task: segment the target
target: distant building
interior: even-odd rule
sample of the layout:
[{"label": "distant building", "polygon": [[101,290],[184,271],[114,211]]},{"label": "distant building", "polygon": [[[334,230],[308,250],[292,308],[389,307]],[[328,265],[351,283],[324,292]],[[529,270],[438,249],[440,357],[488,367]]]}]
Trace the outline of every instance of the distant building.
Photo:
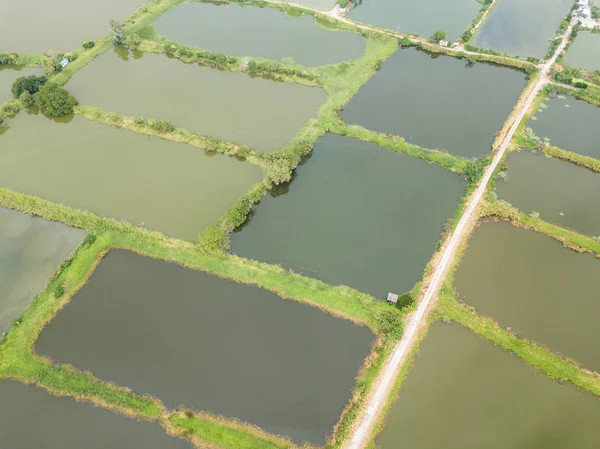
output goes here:
[{"label": "distant building", "polygon": [[447,47],[449,44],[450,43],[446,40],[441,40],[437,43],[441,46]]},{"label": "distant building", "polygon": [[339,11],[342,15],[343,14],[347,13],[347,8],[340,8]]},{"label": "distant building", "polygon": [[69,61],[70,62],[68,58],[64,58],[61,62],[60,60],[60,64],[63,68],[68,65]]}]

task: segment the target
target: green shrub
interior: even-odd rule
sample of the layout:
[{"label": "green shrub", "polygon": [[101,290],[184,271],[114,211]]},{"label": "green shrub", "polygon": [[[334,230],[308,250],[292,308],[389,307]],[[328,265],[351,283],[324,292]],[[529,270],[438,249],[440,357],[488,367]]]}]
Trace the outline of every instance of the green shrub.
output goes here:
[{"label": "green shrub", "polygon": [[91,40],[86,40],[82,42],[82,47],[86,49],[89,49],[94,47],[95,46],[95,42]]},{"label": "green shrub", "polygon": [[88,233],[85,237],[83,241],[83,244],[87,246],[91,245],[95,242],[97,238],[96,235]]},{"label": "green shrub", "polygon": [[399,296],[396,306],[401,309],[404,309],[411,306],[414,302],[414,298],[413,298],[411,293],[407,292]]},{"label": "green shrub", "polygon": [[167,121],[161,121],[153,120],[149,122],[149,126],[156,131],[163,133],[170,133],[174,131],[175,129],[174,125],[171,122]]},{"label": "green shrub", "polygon": [[575,87],[583,89],[587,89],[588,88],[588,84],[584,82],[578,81],[574,83],[574,85]]},{"label": "green shrub", "polygon": [[63,296],[64,292],[64,288],[61,286],[57,286],[54,290],[54,296],[57,298],[59,298]]},{"label": "green shrub", "polygon": [[19,98],[25,107],[33,106],[34,102],[34,98],[32,94],[27,91],[23,91]]},{"label": "green shrub", "polygon": [[212,253],[221,252],[225,238],[225,234],[223,230],[216,226],[208,226],[199,233],[198,238],[198,242],[201,247],[205,252]]},{"label": "green shrub", "polygon": [[48,83],[41,87],[39,91],[35,96],[35,103],[45,115],[52,117],[59,117],[69,115],[73,113],[73,108],[77,105],[77,101],[63,88],[56,84]]},{"label": "green shrub", "polygon": [[38,92],[43,85],[47,82],[47,76],[38,76],[32,75],[30,76],[23,76],[16,79],[13,84],[11,90],[12,93],[15,98],[20,98],[22,93],[27,92],[32,95]]}]

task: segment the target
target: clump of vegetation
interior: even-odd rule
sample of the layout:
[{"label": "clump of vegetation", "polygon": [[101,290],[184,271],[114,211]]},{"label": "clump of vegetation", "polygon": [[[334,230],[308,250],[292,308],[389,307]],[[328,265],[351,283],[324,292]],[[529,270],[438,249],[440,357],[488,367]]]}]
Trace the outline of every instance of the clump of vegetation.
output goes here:
[{"label": "clump of vegetation", "polygon": [[224,231],[220,228],[216,226],[208,226],[199,233],[198,238],[198,242],[203,251],[210,253],[216,253],[222,251],[223,243],[226,237]]},{"label": "clump of vegetation", "polygon": [[18,54],[14,53],[10,53],[12,54],[0,54],[0,65],[12,65],[17,63],[18,59]]},{"label": "clump of vegetation", "polygon": [[20,98],[23,93],[26,92],[32,95],[37,93],[43,85],[45,85],[47,81],[47,76],[38,76],[32,75],[30,76],[23,76],[18,78],[13,84],[11,90],[12,93],[15,98]]},{"label": "clump of vegetation", "polygon": [[169,121],[165,121],[153,120],[148,122],[148,126],[156,131],[163,133],[170,133],[174,131],[176,127]]},{"label": "clump of vegetation", "polygon": [[488,156],[473,161],[466,167],[465,173],[468,185],[471,186],[476,184],[482,176],[484,174],[486,166],[491,162]]},{"label": "clump of vegetation", "polygon": [[82,42],[82,47],[86,49],[90,49],[94,47],[95,46],[95,42],[91,40],[86,40]]},{"label": "clump of vegetation", "polygon": [[119,45],[125,43],[125,36],[123,32],[122,27],[120,23],[114,20],[109,20],[109,35],[114,45]]},{"label": "clump of vegetation", "polygon": [[59,61],[63,58],[49,56],[45,55],[42,59],[42,66],[46,74],[50,74],[57,73],[62,71],[62,67]]},{"label": "clump of vegetation", "polygon": [[60,117],[72,114],[74,108],[78,103],[65,89],[58,85],[53,83],[48,83],[41,87],[39,91],[35,96],[35,103],[40,109],[44,115],[52,117]]},{"label": "clump of vegetation", "polygon": [[97,239],[96,235],[88,233],[85,237],[83,241],[83,245],[88,246],[92,245],[96,240]]},{"label": "clump of vegetation", "polygon": [[54,289],[54,296],[57,298],[59,298],[63,296],[64,292],[64,287],[60,285]]},{"label": "clump of vegetation", "polygon": [[29,107],[34,105],[35,100],[33,95],[27,91],[24,91],[19,97],[20,100],[25,107]]},{"label": "clump of vegetation", "polygon": [[436,31],[430,38],[433,42],[438,43],[441,41],[446,39],[447,33],[443,31]]}]

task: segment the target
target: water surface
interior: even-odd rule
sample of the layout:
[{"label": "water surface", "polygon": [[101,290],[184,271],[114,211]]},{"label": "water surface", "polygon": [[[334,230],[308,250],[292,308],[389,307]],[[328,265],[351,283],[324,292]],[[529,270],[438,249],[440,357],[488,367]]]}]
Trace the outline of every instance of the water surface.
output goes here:
[{"label": "water surface", "polygon": [[335,4],[335,0],[296,0],[289,2],[283,0],[279,0],[280,3],[292,3],[296,4],[310,8],[320,10],[328,10],[332,8]]},{"label": "water surface", "polygon": [[0,409],[0,440],[3,449],[43,448],[48,449],[128,449],[136,448],[153,449],[192,449],[191,443],[171,437],[156,423],[134,420],[88,403],[79,403],[71,398],[53,396],[43,389],[18,383],[14,381],[3,380],[0,384],[0,396],[3,405]]},{"label": "water surface", "polygon": [[574,41],[563,58],[564,62],[569,66],[578,67],[590,72],[600,70],[600,35],[585,31],[579,31]]},{"label": "water surface", "polygon": [[498,0],[498,4],[493,9],[473,40],[473,44],[480,47],[487,48],[511,55],[528,56],[543,58],[546,54],[550,46],[550,40],[554,38],[562,20],[565,19],[573,3],[571,0]]},{"label": "water surface", "polygon": [[262,178],[261,170],[254,165],[221,155],[208,156],[203,149],[146,136],[89,121],[77,116],[67,123],[59,123],[46,119],[42,114],[32,115],[23,111],[14,119],[4,121],[9,127],[0,138],[0,186],[9,188],[45,199],[147,227],[179,238],[195,239],[201,229],[216,222],[236,200]]},{"label": "water surface", "polygon": [[438,166],[378,147],[373,144],[334,135],[326,135],[317,141],[310,160],[297,169],[297,175],[291,184],[275,189],[275,196],[265,197],[256,208],[249,223],[231,237],[231,249],[242,256],[281,265],[332,284],[344,284],[384,299],[388,292],[401,293],[408,291],[421,278],[424,267],[432,255],[446,220],[452,216],[466,185],[462,178]]},{"label": "water surface", "polygon": [[551,238],[542,234],[517,228],[505,222],[493,223],[489,222],[482,225],[476,232],[470,243],[456,276],[456,288],[460,298],[479,312],[492,317],[500,322],[502,326],[521,332],[524,337],[537,342],[554,351],[577,360],[585,367],[600,372],[600,331],[597,318],[600,313],[600,298],[597,293],[597,281],[600,276],[600,260],[589,254],[581,254],[566,248]]},{"label": "water surface", "polygon": [[296,440],[322,444],[347,402],[363,359],[369,352],[373,337],[370,331],[306,305],[280,298],[272,293],[184,268],[175,264],[147,258],[124,251],[115,251],[108,254],[86,285],[43,331],[35,347],[40,353],[92,372],[99,377],[133,388],[136,392],[154,394],[170,408],[181,405],[243,420],[260,426],[270,432],[287,435]]},{"label": "water surface", "polygon": [[600,236],[600,174],[574,164],[556,159],[548,158],[541,154],[535,154],[529,151],[511,154],[507,160],[508,170],[508,181],[498,181],[497,190],[499,197],[507,201],[526,213],[537,211],[544,220],[594,236]]},{"label": "water surface", "polygon": [[0,65],[0,105],[13,98],[11,91],[11,87],[16,79],[23,76],[40,75],[43,73],[39,68],[26,68],[10,65]]},{"label": "water surface", "polygon": [[600,121],[600,107],[572,97],[561,96],[544,103],[548,107],[539,109],[536,113],[536,120],[531,120],[526,124],[541,138],[546,137],[550,138],[550,144],[564,149],[600,159],[600,141],[598,137],[598,125]]},{"label": "water surface", "polygon": [[109,51],[97,58],[74,76],[67,86],[69,90],[83,105],[100,107],[106,110],[131,116],[172,121],[174,125],[207,135],[270,151],[282,149],[297,133],[311,117],[316,116],[316,110],[325,100],[324,90],[290,83],[280,83],[258,78],[254,79],[245,74],[223,71],[181,62],[158,54],[145,54],[143,58],[124,61],[113,52]]},{"label": "water surface", "polygon": [[350,11],[349,18],[357,21],[400,32],[418,35],[427,38],[437,31],[446,31],[448,41],[454,41],[460,36],[477,15],[482,6],[477,0],[430,0],[426,1],[382,0],[365,0]]},{"label": "water surface", "polygon": [[463,61],[447,56],[433,57],[424,52],[413,49],[399,51],[383,64],[382,69],[362,88],[343,111],[343,116],[348,122],[362,125],[372,130],[398,134],[416,144],[430,148],[444,149],[454,154],[469,157],[480,157],[490,152],[495,133],[500,130],[508,117],[526,83],[524,73],[513,70],[479,63],[469,68]]},{"label": "water surface", "polygon": [[60,223],[47,221],[40,218],[35,218],[17,211],[0,208],[0,338],[11,326],[14,320],[20,316],[33,301],[35,297],[45,286],[49,279],[57,270],[62,261],[73,252],[83,239],[84,231],[68,227]]},{"label": "water surface", "polygon": [[108,34],[108,26],[109,20],[116,20],[122,22],[138,8],[144,4],[146,0],[108,0],[94,1],[72,0],[1,0],[0,5],[0,53],[44,53],[49,51],[60,52],[70,52],[80,48],[83,40],[96,40]]},{"label": "water surface", "polygon": [[189,3],[177,8],[174,8],[156,20],[155,24],[159,33],[183,44],[195,46],[211,51],[240,56],[258,56],[278,60],[291,57],[298,63],[308,67],[342,62],[360,57],[365,51],[365,39],[357,33],[329,31],[317,25],[312,16],[288,17],[284,12],[271,8],[245,7],[233,4],[224,6],[206,3]]},{"label": "water surface", "polygon": [[600,409],[598,398],[567,383],[562,385],[537,372],[519,359],[456,324],[435,323],[422,343],[414,366],[400,392],[400,399],[391,407],[384,429],[375,441],[381,449],[397,449],[403,447],[426,449],[563,449],[567,448],[594,449],[600,446],[600,434],[597,423],[600,419]]}]

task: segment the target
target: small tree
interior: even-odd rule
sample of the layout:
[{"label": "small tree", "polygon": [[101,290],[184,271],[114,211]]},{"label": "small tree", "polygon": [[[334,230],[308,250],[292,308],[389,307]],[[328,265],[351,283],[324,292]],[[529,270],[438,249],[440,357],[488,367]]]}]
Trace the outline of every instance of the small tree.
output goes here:
[{"label": "small tree", "polygon": [[446,32],[442,31],[437,31],[431,36],[431,40],[437,43],[438,43],[446,38]]},{"label": "small tree", "polygon": [[121,24],[114,20],[109,20],[109,35],[113,41],[113,45],[118,45],[124,43],[125,39]]},{"label": "small tree", "polygon": [[52,117],[59,117],[72,114],[74,106],[77,106],[77,101],[62,87],[56,84],[48,83],[43,86],[35,96],[35,103],[45,115]]},{"label": "small tree", "polygon": [[82,44],[83,48],[88,49],[93,48],[95,45],[94,41],[90,40],[86,40],[82,42]]},{"label": "small tree", "polygon": [[47,82],[47,76],[37,76],[33,75],[31,76],[27,76],[19,77],[13,84],[11,90],[12,93],[15,98],[20,98],[24,92],[28,92],[29,94],[33,94],[37,93],[42,86]]},{"label": "small tree", "polygon": [[24,91],[19,97],[19,98],[23,104],[27,107],[32,106],[34,103],[34,99],[33,95],[29,92],[28,91]]}]

